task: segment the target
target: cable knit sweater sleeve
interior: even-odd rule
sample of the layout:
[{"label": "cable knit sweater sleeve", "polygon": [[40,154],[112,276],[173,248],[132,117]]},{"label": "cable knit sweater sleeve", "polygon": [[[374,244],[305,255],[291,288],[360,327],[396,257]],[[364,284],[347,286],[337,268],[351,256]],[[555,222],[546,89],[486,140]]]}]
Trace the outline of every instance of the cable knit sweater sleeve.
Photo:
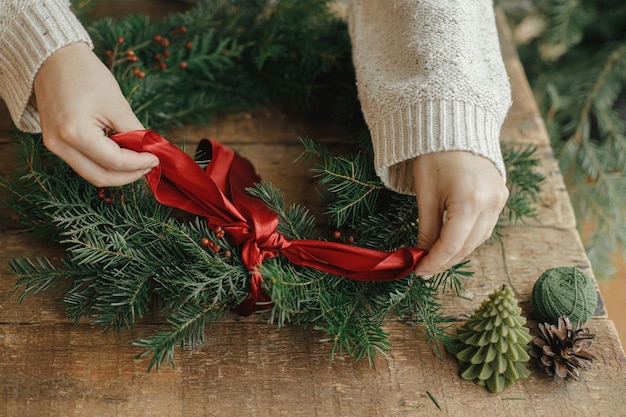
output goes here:
[{"label": "cable knit sweater sleeve", "polygon": [[488,0],[351,0],[349,16],[350,32],[353,45],[353,59],[356,71],[359,97],[364,115],[371,133],[375,154],[375,165],[377,173],[386,185],[400,193],[413,194],[413,179],[410,160],[422,154],[450,150],[466,150],[485,157],[493,162],[505,180],[506,175],[499,144],[500,129],[511,102],[510,86],[500,52],[492,1]]},{"label": "cable knit sweater sleeve", "polygon": [[7,105],[12,118],[17,127],[23,131],[34,132],[39,131],[39,118],[35,108],[29,102],[32,93],[35,75],[47,58],[60,48],[69,44],[82,41],[92,46],[91,41],[86,31],[71,11],[69,0],[0,0],[0,72],[0,95]]}]

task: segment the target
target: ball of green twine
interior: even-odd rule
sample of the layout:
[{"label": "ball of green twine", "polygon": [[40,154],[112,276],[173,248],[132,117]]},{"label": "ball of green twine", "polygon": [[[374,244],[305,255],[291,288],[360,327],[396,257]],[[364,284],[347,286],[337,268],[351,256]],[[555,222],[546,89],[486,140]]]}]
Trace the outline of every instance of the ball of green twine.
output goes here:
[{"label": "ball of green twine", "polygon": [[584,324],[594,313],[598,302],[597,290],[592,279],[582,271],[574,267],[557,267],[545,271],[534,284],[531,297],[534,312],[540,320],[556,325],[560,316],[567,316],[574,325],[579,321]]}]

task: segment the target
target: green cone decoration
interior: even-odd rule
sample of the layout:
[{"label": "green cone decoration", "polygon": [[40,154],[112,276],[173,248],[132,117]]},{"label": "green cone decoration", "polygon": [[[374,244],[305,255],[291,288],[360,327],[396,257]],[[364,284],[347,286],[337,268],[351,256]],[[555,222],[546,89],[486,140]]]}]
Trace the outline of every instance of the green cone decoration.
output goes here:
[{"label": "green cone decoration", "polygon": [[528,344],[531,340],[529,329],[525,327],[526,319],[520,315],[521,310],[513,293],[509,287],[503,285],[491,294],[462,326],[458,328],[454,344],[446,348],[449,352],[455,355],[461,366],[460,375],[462,379],[474,381],[478,385],[484,386],[492,392],[496,393],[513,384],[519,379],[526,378],[530,373],[526,366],[530,358],[527,352]]}]

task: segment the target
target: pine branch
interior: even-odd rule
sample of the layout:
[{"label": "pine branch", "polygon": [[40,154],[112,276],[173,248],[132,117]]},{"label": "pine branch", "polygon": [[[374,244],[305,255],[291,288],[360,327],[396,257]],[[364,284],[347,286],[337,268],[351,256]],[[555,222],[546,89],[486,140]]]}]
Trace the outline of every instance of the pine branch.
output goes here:
[{"label": "pine branch", "polygon": [[542,39],[550,49],[551,52],[545,52],[547,58],[553,59],[561,53],[582,41],[585,27],[594,21],[596,10],[592,1],[564,0],[553,0],[548,3],[540,3],[540,9],[546,20],[545,24],[546,30]]},{"label": "pine branch", "polygon": [[321,156],[322,161],[311,170],[318,179],[318,183],[323,187],[323,192],[328,208],[327,212],[333,225],[338,228],[346,224],[352,224],[358,218],[374,211],[377,199],[381,191],[386,189],[374,173],[373,165],[363,153],[359,152],[351,157],[342,155],[331,157],[327,150],[320,144],[313,144],[311,140],[303,139],[303,144],[306,148],[304,155],[313,156]]},{"label": "pine branch", "polygon": [[624,191],[626,187],[626,126],[624,98],[626,91],[626,31],[622,22],[626,12],[623,2],[612,0],[575,2],[563,0],[555,2],[538,2],[534,13],[545,21],[545,29],[534,42],[520,48],[520,54],[544,117],[579,223],[596,225],[592,233],[583,235],[583,240],[597,276],[604,276],[608,273],[609,257],[626,238],[622,225],[625,216],[626,200]]},{"label": "pine branch", "polygon": [[288,323],[292,322],[304,325],[317,322],[321,316],[321,305],[317,296],[326,292],[328,288],[336,288],[338,281],[342,279],[310,268],[297,268],[287,263],[281,262],[280,258],[266,260],[262,267],[262,272],[267,291],[273,303],[268,319],[268,323],[276,323],[279,328]]},{"label": "pine branch", "polygon": [[12,293],[20,292],[19,299],[20,304],[28,294],[36,294],[45,291],[55,284],[57,281],[66,277],[66,275],[64,271],[54,266],[50,260],[46,258],[36,258],[34,261],[26,258],[10,259],[9,264],[14,273],[19,276]]},{"label": "pine branch", "polygon": [[[371,365],[376,353],[386,353],[389,349],[388,335],[382,328],[382,323],[387,313],[385,309],[370,310],[366,295],[368,291],[367,284],[360,282],[349,282],[351,291],[331,292],[320,294],[320,299],[324,324],[315,325],[315,329],[325,332],[332,337],[320,339],[321,342],[332,342],[331,361],[337,356],[349,355],[358,360],[366,357]],[[346,298],[344,294],[351,294],[350,298]]]},{"label": "pine branch", "polygon": [[273,187],[271,182],[260,182],[256,187],[246,189],[250,194],[264,201],[268,207],[278,215],[279,221],[278,231],[289,239],[311,239],[314,237],[315,223],[315,218],[311,216],[307,208],[294,204],[286,211],[284,205],[284,198],[279,189]]},{"label": "pine branch", "polygon": [[[507,186],[509,189],[509,196],[500,220],[508,219],[507,220],[514,223],[520,222],[524,223],[526,218],[534,218],[537,214],[534,204],[538,199],[541,184],[545,179],[542,174],[535,171],[541,161],[536,156],[536,147],[532,145],[524,147],[514,147],[503,143],[502,149],[504,162],[507,169]],[[503,225],[501,220],[494,233],[499,234],[499,228]]]},{"label": "pine branch", "polygon": [[439,290],[444,294],[448,288],[457,296],[461,296],[465,290],[465,286],[463,282],[465,280],[472,277],[474,273],[468,269],[470,261],[467,260],[453,266],[444,272],[434,275],[431,279],[433,287]]},{"label": "pine branch", "polygon": [[215,322],[221,319],[226,313],[220,306],[210,305],[204,306],[188,303],[174,313],[167,322],[170,324],[170,329],[162,331],[148,339],[140,339],[133,342],[133,345],[146,349],[143,353],[139,354],[136,358],[142,358],[147,356],[151,356],[150,362],[148,366],[148,372],[154,367],[157,371],[162,363],[169,363],[175,368],[174,354],[176,346],[180,345],[183,349],[186,347],[194,348],[193,347],[204,342],[205,332],[205,328]]},{"label": "pine branch", "polygon": [[397,311],[398,316],[405,321],[413,321],[423,325],[422,330],[426,333],[427,337],[426,344],[433,344],[439,356],[441,354],[441,344],[448,345],[450,342],[446,329],[450,326],[443,324],[451,321],[441,313],[441,305],[437,302],[438,290],[441,281],[422,280],[414,275],[408,277],[394,283],[395,289],[390,294],[388,305]]}]

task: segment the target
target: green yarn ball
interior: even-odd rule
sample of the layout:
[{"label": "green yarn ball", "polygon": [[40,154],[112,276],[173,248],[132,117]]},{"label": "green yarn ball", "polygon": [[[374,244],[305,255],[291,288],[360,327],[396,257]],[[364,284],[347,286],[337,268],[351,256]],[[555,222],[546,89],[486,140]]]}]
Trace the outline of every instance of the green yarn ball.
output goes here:
[{"label": "green yarn ball", "polygon": [[560,316],[567,316],[573,324],[580,320],[583,324],[594,314],[598,301],[597,290],[594,281],[582,271],[574,267],[557,267],[545,271],[533,286],[531,299],[533,308],[537,317],[542,321],[556,325]]}]

